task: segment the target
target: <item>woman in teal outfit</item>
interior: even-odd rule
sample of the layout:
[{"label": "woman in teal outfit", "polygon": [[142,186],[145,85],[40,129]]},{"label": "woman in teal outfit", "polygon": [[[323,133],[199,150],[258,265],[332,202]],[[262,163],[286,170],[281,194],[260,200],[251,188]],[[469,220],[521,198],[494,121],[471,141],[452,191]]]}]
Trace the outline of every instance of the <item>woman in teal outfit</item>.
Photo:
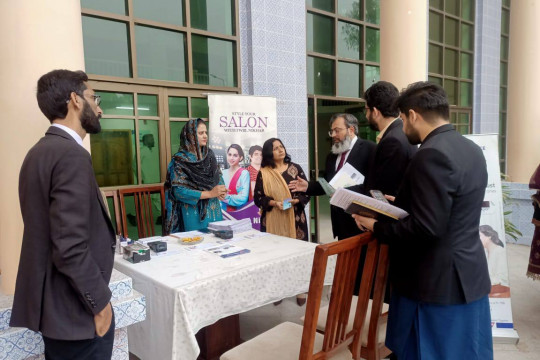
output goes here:
[{"label": "woman in teal outfit", "polygon": [[227,193],[214,153],[208,146],[208,138],[207,127],[203,119],[190,119],[184,127],[180,136],[180,149],[173,157],[168,167],[166,180],[164,185],[166,202],[165,210],[166,214],[163,231],[164,235],[172,233],[195,230],[205,228],[209,222],[222,220],[220,201],[224,198]]}]

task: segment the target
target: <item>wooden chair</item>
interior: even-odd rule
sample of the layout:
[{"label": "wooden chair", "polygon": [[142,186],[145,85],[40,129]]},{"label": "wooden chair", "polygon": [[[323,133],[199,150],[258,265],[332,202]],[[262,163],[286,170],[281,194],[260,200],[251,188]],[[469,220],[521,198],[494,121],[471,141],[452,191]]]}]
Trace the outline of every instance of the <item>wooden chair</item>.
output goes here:
[{"label": "wooden chair", "polygon": [[151,195],[154,194],[159,193],[161,198],[161,214],[163,218],[165,214],[164,208],[165,204],[164,188],[162,184],[156,185],[132,188],[124,188],[118,190],[122,212],[122,222],[125,237],[128,237],[128,230],[126,209],[125,202],[125,197],[132,195],[134,199],[138,232],[139,239],[140,238],[155,236],[155,228],[153,219],[152,202]]},{"label": "wooden chair", "polygon": [[[385,339],[388,315],[388,305],[384,301],[388,272],[389,262],[388,245],[380,245],[379,254],[377,262],[377,268],[375,276],[373,294],[373,300],[369,300],[368,309],[368,315],[365,319],[364,325],[361,336],[361,358],[369,360],[378,360],[387,357],[391,352],[385,345]],[[317,324],[317,330],[323,333],[325,332],[328,310],[328,305],[320,309],[319,320]],[[349,324],[354,317],[354,309],[357,305],[358,298],[355,295],[351,304],[351,309],[349,317]],[[352,330],[352,326],[348,325],[347,331]]]},{"label": "wooden chair", "polygon": [[[367,233],[337,242],[317,246],[314,257],[306,309],[306,318],[304,326],[289,322],[285,322],[254,338],[232,349],[221,356],[220,360],[273,360],[277,359],[284,360],[349,359],[360,359],[360,335],[366,314],[378,253],[377,243],[371,234]],[[323,335],[316,331],[318,317],[328,260],[331,255],[338,255],[334,274],[326,328],[330,330]],[[363,245],[367,245],[367,254],[363,272],[361,290],[358,298],[352,330],[346,332],[355,279],[356,271]]]},{"label": "wooden chair", "polygon": [[[121,210],[119,205],[118,194],[118,190],[101,190],[102,195],[105,205],[107,208],[108,214],[111,219],[116,230],[116,234],[123,234],[123,230],[122,226],[123,226],[121,219]],[[107,203],[108,198],[112,198],[113,202],[114,220],[111,216],[111,212]]]}]

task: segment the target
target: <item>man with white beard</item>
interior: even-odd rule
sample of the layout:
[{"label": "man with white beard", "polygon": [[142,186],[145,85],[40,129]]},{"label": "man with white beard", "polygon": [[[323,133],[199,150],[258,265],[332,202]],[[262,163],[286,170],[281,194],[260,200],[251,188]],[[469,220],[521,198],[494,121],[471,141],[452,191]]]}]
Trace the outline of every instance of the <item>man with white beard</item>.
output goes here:
[{"label": "man with white beard", "polygon": [[[375,143],[362,139],[357,136],[358,132],[358,121],[354,115],[343,113],[339,113],[332,116],[330,120],[330,130],[328,134],[332,139],[332,144],[331,153],[327,156],[324,177],[329,182],[344,164],[348,163],[365,176],[369,168],[369,161],[371,154],[375,147]],[[346,214],[344,210],[335,206],[331,206],[331,218],[333,234],[339,240],[354,236],[360,232],[354,221],[352,221],[350,215]],[[311,196],[326,195],[319,182],[315,180],[308,182],[299,178],[297,180],[290,183],[289,188],[293,191],[305,192]]]}]

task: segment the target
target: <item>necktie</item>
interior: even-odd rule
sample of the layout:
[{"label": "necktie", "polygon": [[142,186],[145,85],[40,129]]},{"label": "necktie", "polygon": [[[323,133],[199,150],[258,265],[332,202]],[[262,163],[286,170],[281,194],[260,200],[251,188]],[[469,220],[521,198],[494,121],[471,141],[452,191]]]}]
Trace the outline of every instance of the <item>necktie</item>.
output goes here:
[{"label": "necktie", "polygon": [[346,154],[347,155],[349,151],[346,151],[341,154],[341,156],[340,161],[336,170],[337,173],[340,170],[344,164],[346,158]]}]

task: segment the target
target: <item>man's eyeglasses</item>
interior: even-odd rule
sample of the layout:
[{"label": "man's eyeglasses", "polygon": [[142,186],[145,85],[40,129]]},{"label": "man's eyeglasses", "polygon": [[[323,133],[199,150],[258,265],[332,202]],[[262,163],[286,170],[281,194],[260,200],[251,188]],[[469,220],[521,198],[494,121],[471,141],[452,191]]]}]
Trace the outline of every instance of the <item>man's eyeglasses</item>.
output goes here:
[{"label": "man's eyeglasses", "polygon": [[328,133],[329,136],[332,137],[334,133],[337,134],[343,130],[347,130],[343,128],[333,128],[335,129],[331,129]]},{"label": "man's eyeglasses", "polygon": [[[99,95],[92,94],[93,99],[97,107],[98,106],[99,106],[101,102],[101,96]],[[70,99],[68,99],[67,98],[66,103],[69,103],[70,101]],[[84,95],[76,94],[78,95],[84,98]]]}]

